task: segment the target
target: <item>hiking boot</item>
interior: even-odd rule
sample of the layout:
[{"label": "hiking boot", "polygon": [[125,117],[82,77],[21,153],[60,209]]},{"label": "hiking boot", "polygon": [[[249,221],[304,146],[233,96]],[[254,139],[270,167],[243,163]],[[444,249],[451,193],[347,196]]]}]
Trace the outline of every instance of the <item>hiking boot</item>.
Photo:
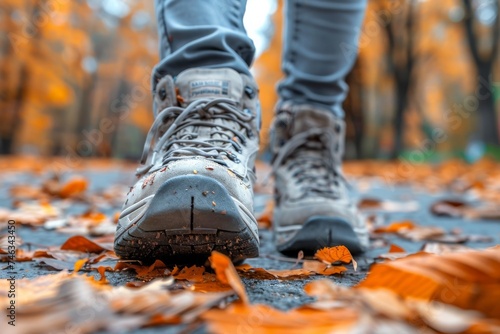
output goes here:
[{"label": "hiking boot", "polygon": [[226,254],[234,261],[258,256],[259,243],[257,224],[253,214],[253,184],[255,180],[254,161],[258,151],[259,131],[259,105],[256,84],[252,78],[239,74],[231,69],[198,69],[185,70],[174,79],[168,75],[158,82],[154,98],[155,108],[155,120],[148,134],[141,162],[143,166],[137,170],[138,180],[128,194],[119,219],[115,240],[115,253],[123,259],[139,259],[149,262],[158,259],[171,263],[203,263],[213,250]]},{"label": "hiking boot", "polygon": [[355,206],[351,201],[348,194],[347,183],[342,173],[341,162],[344,145],[345,123],[330,112],[318,109],[308,105],[294,105],[285,102],[278,110],[271,133],[271,148],[273,155],[273,170],[275,178],[275,205],[273,224],[277,249],[281,252],[296,255],[301,249],[306,253],[312,253],[325,246],[345,245],[354,254],[362,252],[368,245],[368,231]]}]

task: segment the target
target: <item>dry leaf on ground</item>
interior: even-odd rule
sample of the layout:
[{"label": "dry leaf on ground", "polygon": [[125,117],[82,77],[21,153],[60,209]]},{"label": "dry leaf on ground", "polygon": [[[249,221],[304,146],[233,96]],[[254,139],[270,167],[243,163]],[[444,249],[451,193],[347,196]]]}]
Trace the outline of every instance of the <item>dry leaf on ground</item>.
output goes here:
[{"label": "dry leaf on ground", "polygon": [[[125,332],[147,326],[177,323],[191,323],[202,313],[220,302],[231,293],[226,292],[216,293],[197,293],[190,291],[183,291],[171,293],[164,287],[171,282],[158,280],[138,288],[112,287],[103,282],[99,283],[88,277],[75,275],[69,275],[66,271],[55,275],[42,276],[32,280],[20,279],[16,281],[17,287],[22,293],[16,296],[16,334],[39,333],[41,328],[47,333],[64,332],[69,328],[78,329],[79,333],[110,332]],[[5,320],[0,325],[0,332],[5,333],[11,332],[10,327]],[[2,280],[0,284],[0,291],[8,291],[8,281]],[[0,301],[3,305],[8,302],[7,295],[0,295]]]},{"label": "dry leaf on ground", "polygon": [[347,269],[347,268],[343,266],[332,266],[327,264],[323,262],[307,260],[303,262],[303,269],[320,275],[328,276],[336,274],[340,274],[348,270]]},{"label": "dry leaf on ground", "polygon": [[79,195],[86,191],[88,187],[88,181],[84,177],[78,176],[73,176],[73,177],[60,187],[58,195],[62,198],[67,198]]},{"label": "dry leaf on ground", "polygon": [[402,253],[406,252],[403,248],[395,244],[391,244],[390,246],[389,253]]},{"label": "dry leaf on ground", "polygon": [[201,315],[203,319],[208,322],[208,327],[210,332],[223,334],[230,333],[254,333],[293,334],[323,333],[348,332],[358,318],[358,315],[350,310],[338,310],[335,312],[305,309],[307,308],[293,310],[286,312],[277,310],[265,305],[248,305],[237,303],[231,305],[225,309],[212,309]]},{"label": "dry leaf on ground", "polygon": [[111,245],[99,244],[83,236],[73,236],[67,240],[61,247],[61,250],[70,250],[82,252],[95,253],[100,253],[104,251],[109,251],[113,249]]},{"label": "dry leaf on ground", "polygon": [[461,217],[463,214],[463,210],[467,205],[465,202],[457,200],[449,200],[443,199],[445,200],[440,200],[431,205],[430,211],[435,215],[440,216]]},{"label": "dry leaf on ground", "polygon": [[373,265],[366,279],[360,283],[359,288],[383,288],[390,289],[401,296],[415,298],[427,301],[435,301],[450,304],[466,309],[475,309],[491,317],[500,318],[500,273],[500,249],[490,249],[483,251],[473,251],[454,253],[447,253],[439,255],[420,252],[401,259]]},{"label": "dry leaf on ground", "polygon": [[448,333],[482,333],[471,329],[475,326],[480,325],[487,329],[484,333],[491,333],[500,328],[488,320],[484,320],[482,316],[476,312],[465,311],[452,306],[434,302],[403,298],[392,291],[383,287],[371,289],[363,288],[348,288],[340,286],[329,280],[318,280],[306,284],[305,291],[310,295],[316,297],[317,301],[306,307],[324,311],[330,310],[330,314],[334,314],[340,310],[353,312],[358,318],[352,331],[358,333]]},{"label": "dry leaf on ground", "polygon": [[225,255],[219,252],[213,251],[209,259],[211,266],[215,271],[218,280],[223,283],[231,286],[245,304],[249,303],[247,294],[244,286],[233,264],[229,258]]},{"label": "dry leaf on ground", "polygon": [[354,270],[357,271],[357,262],[355,261],[347,247],[340,245],[341,246],[325,247],[319,250],[315,253],[314,257],[319,260],[326,264],[331,265],[338,262],[345,263],[347,264],[352,262]]},{"label": "dry leaf on ground", "polygon": [[415,224],[411,221],[406,220],[404,221],[394,222],[387,226],[379,227],[378,227],[373,231],[376,233],[397,233],[403,230],[410,230],[415,228]]},{"label": "dry leaf on ground", "polygon": [[420,207],[418,202],[414,201],[399,202],[386,200],[382,200],[373,198],[363,198],[358,202],[357,206],[361,211],[368,212],[380,211],[385,212],[410,212],[417,211]]}]

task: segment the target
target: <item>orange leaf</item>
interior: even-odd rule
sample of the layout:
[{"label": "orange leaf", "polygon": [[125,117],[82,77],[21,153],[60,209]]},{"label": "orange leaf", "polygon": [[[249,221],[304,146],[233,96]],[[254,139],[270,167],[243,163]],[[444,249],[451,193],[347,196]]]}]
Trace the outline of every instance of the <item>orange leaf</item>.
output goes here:
[{"label": "orange leaf", "polygon": [[86,179],[80,176],[75,176],[63,185],[62,186],[59,193],[60,197],[65,198],[72,197],[79,194],[83,193],[87,188],[88,187],[88,183]]},{"label": "orange leaf", "polygon": [[393,291],[401,296],[450,304],[466,309],[474,309],[480,311],[489,316],[500,318],[500,306],[498,302],[500,298],[500,249],[489,249],[484,251],[464,251],[455,253],[433,254],[422,252],[392,261],[373,265],[369,275],[356,287],[363,288],[385,288]]},{"label": "orange leaf", "polygon": [[317,251],[314,257],[323,262],[327,264],[332,264],[336,262],[349,263],[354,259],[346,246],[340,245],[342,246],[325,247]]},{"label": "orange leaf", "polygon": [[88,261],[88,259],[79,259],[79,260],[75,262],[74,269],[74,271],[75,273],[81,270],[82,267],[83,269],[83,267]]},{"label": "orange leaf", "polygon": [[97,268],[98,273],[100,274],[100,279],[97,281],[100,283],[105,284],[109,283],[106,277],[105,272],[108,270],[112,270],[112,268],[103,266],[101,266]]},{"label": "orange leaf", "polygon": [[303,262],[303,269],[306,270],[313,272],[320,275],[331,276],[329,275],[339,274],[347,270],[348,269],[343,266],[331,266],[319,261],[312,261],[308,260]]},{"label": "orange leaf", "polygon": [[402,221],[400,222],[395,222],[387,226],[380,227],[375,229],[374,232],[377,233],[396,233],[402,230],[410,230],[415,228],[415,224],[411,221]]},{"label": "orange leaf", "polygon": [[393,244],[390,245],[389,253],[405,253],[406,251],[401,247],[397,245]]},{"label": "orange leaf", "polygon": [[244,303],[247,304],[249,303],[245,288],[234,266],[229,258],[225,255],[216,251],[212,251],[212,253],[209,259],[212,267],[215,271],[218,280],[222,283],[230,285]]},{"label": "orange leaf", "polygon": [[99,223],[105,220],[106,219],[106,215],[104,213],[92,211],[91,210],[86,212],[82,215],[80,217],[88,220],[95,223]]},{"label": "orange leaf", "polygon": [[277,278],[284,278],[296,276],[300,276],[302,277],[311,275],[311,271],[310,271],[306,269],[299,268],[301,269],[281,270],[266,270],[266,272],[276,277]]},{"label": "orange leaf", "polygon": [[94,253],[100,253],[106,250],[110,250],[82,236],[73,236],[66,241],[61,247],[61,250],[71,250],[83,252]]},{"label": "orange leaf", "polygon": [[311,333],[340,333],[351,332],[348,330],[358,319],[359,315],[351,309],[336,309],[334,313],[330,310],[320,310],[310,309],[306,307],[287,311],[281,311],[266,305],[247,305],[240,303],[234,303],[224,310],[214,308],[205,312],[200,316],[208,323],[208,331],[212,333],[243,333],[247,332],[260,333],[283,333],[288,334]]},{"label": "orange leaf", "polygon": [[172,275],[177,279],[182,280],[188,280],[192,282],[199,282],[203,281],[203,275],[205,271],[205,267],[198,267],[194,265],[190,267],[185,267],[181,270],[174,273],[172,271]]}]

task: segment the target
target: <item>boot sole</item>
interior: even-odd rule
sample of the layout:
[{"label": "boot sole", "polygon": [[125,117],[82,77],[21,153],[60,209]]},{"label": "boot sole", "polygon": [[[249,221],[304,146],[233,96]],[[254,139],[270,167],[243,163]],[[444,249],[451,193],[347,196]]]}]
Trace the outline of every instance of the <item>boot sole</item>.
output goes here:
[{"label": "boot sole", "polygon": [[304,224],[300,226],[294,236],[285,242],[277,244],[278,251],[291,256],[296,256],[298,252],[302,250],[305,254],[313,254],[318,250],[324,247],[329,247],[343,245],[347,247],[352,254],[358,254],[363,253],[365,249],[351,225],[346,221],[341,219],[324,216],[315,216],[308,219]]},{"label": "boot sole", "polygon": [[[142,217],[130,225],[115,238],[115,251],[118,256],[124,259],[137,259],[148,263],[158,259],[170,264],[181,264],[204,263],[213,250],[226,254],[236,263],[248,258],[259,256],[259,242],[256,230],[257,224],[252,214],[243,205],[230,195],[224,186],[218,181],[208,177],[196,175],[188,176],[178,176],[168,180],[159,188]],[[139,208],[119,218],[126,222]]]}]

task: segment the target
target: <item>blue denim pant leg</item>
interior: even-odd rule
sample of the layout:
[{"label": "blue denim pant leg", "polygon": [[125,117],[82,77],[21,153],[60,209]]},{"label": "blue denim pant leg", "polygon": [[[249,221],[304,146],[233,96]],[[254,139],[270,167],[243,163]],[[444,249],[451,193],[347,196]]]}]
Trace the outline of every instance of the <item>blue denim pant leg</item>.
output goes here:
[{"label": "blue denim pant leg", "polygon": [[255,50],[253,42],[247,35],[243,25],[243,17],[246,5],[246,0],[156,0],[155,4],[160,42],[160,52],[161,62],[155,67],[153,75],[153,90],[159,79],[168,74],[174,76],[187,69],[196,67],[215,68],[231,68],[240,73],[249,74],[249,67],[253,61]]},{"label": "blue denim pant leg", "polygon": [[[287,0],[285,10],[285,28],[282,67],[285,77],[279,85],[278,90],[281,102],[290,101],[297,104],[310,104],[330,110],[338,116],[343,117],[342,104],[347,93],[347,86],[344,79],[352,67],[356,57],[357,41],[366,5],[366,0]],[[163,76],[169,74],[174,76],[186,69],[196,67],[221,68],[228,67],[245,74],[249,74],[249,67],[253,60],[254,47],[243,26],[243,16],[247,0],[156,0],[156,7],[160,40],[160,52],[162,61],[156,66],[153,77],[153,86]]]},{"label": "blue denim pant leg", "polygon": [[290,101],[294,104],[311,104],[317,107],[330,110],[338,116],[343,117],[342,103],[345,99],[348,88],[344,79],[354,64],[357,54],[358,38],[366,6],[366,0],[287,0],[285,4],[285,22],[282,67],[285,77],[279,85],[278,90],[281,102]]}]

